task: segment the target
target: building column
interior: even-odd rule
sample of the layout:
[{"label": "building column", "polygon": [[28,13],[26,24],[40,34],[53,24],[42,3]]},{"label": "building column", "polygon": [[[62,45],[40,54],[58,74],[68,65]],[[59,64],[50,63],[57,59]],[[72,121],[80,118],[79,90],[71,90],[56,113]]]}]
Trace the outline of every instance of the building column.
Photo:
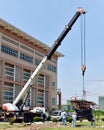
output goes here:
[{"label": "building column", "polygon": [[61,97],[62,99],[61,95],[62,97],[61,92],[57,92],[58,100],[58,105],[57,103],[58,109],[61,109],[62,102],[60,101],[62,101]]}]

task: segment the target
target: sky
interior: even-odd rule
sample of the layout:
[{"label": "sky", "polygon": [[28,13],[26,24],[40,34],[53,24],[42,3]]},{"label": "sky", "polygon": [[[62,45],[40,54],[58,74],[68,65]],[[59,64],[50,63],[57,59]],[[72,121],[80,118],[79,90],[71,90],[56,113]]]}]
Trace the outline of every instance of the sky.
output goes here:
[{"label": "sky", "polygon": [[[76,12],[78,7],[82,7],[86,12],[85,26],[85,30],[86,56],[86,69],[84,81],[84,87],[86,91],[86,95],[85,99],[88,100],[98,103],[98,96],[100,95],[104,95],[104,49],[104,13],[103,15],[104,9],[104,0],[49,0],[0,0],[1,5],[0,10],[0,18],[4,20],[30,35],[51,47],[60,34],[63,30],[64,28],[69,22]],[[71,99],[71,97],[75,96],[75,94],[78,99],[82,99],[83,81],[81,69],[81,23],[80,16],[73,26],[71,30],[62,42],[58,49],[56,50],[65,55],[64,56],[64,57],[58,59],[58,71],[57,75],[58,81],[58,88],[60,88],[62,93],[62,103],[66,103],[67,99]]]}]

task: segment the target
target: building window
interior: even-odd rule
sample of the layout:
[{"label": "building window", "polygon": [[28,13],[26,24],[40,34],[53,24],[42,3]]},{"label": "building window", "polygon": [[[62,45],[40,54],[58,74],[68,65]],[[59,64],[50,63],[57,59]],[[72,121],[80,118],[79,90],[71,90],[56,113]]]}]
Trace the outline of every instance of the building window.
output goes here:
[{"label": "building window", "polygon": [[104,96],[99,96],[99,110],[103,111],[104,109]]},{"label": "building window", "polygon": [[52,105],[56,105],[56,99],[54,98],[52,98]]},{"label": "building window", "polygon": [[56,72],[56,67],[48,64],[47,66],[47,70],[49,70],[53,72]]},{"label": "building window", "polygon": [[28,62],[33,63],[33,57],[27,55],[23,53],[20,53],[20,59],[21,59]]},{"label": "building window", "polygon": [[41,61],[37,59],[35,59],[35,65],[39,65],[39,64]]},{"label": "building window", "polygon": [[9,83],[4,83],[4,100],[11,102],[13,102],[13,84]]},{"label": "building window", "polygon": [[43,103],[43,96],[39,95],[38,98],[38,103]]},{"label": "building window", "polygon": [[30,107],[30,99],[27,99],[25,105],[26,107]]},{"label": "building window", "polygon": [[16,42],[12,40],[11,39],[4,36],[2,36],[3,41],[4,40],[17,46],[19,46],[19,43]]},{"label": "building window", "polygon": [[30,107],[30,94],[29,94],[26,100],[25,106],[28,107]]},{"label": "building window", "polygon": [[52,88],[54,91],[55,87],[55,82],[52,82]]},{"label": "building window", "polygon": [[25,50],[29,51],[29,52],[33,53],[33,50],[25,46],[21,45],[20,47]]},{"label": "building window", "polygon": [[38,93],[38,106],[44,106],[44,91],[39,90]]},{"label": "building window", "polygon": [[56,64],[57,62],[57,60],[55,59],[51,59],[51,63],[52,62]]},{"label": "building window", "polygon": [[5,64],[5,78],[10,80],[14,80],[14,66],[10,64],[6,63]]},{"label": "building window", "polygon": [[44,75],[39,75],[38,78],[38,83],[39,87],[44,87]]},{"label": "building window", "polygon": [[52,86],[54,87],[55,86],[55,82],[52,82]]},{"label": "building window", "polygon": [[4,45],[1,45],[1,51],[10,55],[15,56],[13,57],[18,57],[18,51],[15,50],[11,48]]},{"label": "building window", "polygon": [[45,56],[39,52],[35,52],[35,54],[43,58]]},{"label": "building window", "polygon": [[5,90],[4,93],[4,99],[6,100],[13,101],[13,92],[11,91]]},{"label": "building window", "polygon": [[23,75],[23,79],[25,84],[26,83],[30,77],[30,71],[26,70],[24,70]]}]

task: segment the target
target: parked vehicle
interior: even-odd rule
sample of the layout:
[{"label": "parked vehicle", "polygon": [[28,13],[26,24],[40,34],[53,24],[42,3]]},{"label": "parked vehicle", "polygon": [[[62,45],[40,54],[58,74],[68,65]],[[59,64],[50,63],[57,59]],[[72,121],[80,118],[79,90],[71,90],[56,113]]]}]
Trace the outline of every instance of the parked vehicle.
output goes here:
[{"label": "parked vehicle", "polygon": [[61,112],[63,111],[59,110],[56,110],[52,111],[51,117],[50,115],[51,120],[56,119],[59,121],[61,120]]}]

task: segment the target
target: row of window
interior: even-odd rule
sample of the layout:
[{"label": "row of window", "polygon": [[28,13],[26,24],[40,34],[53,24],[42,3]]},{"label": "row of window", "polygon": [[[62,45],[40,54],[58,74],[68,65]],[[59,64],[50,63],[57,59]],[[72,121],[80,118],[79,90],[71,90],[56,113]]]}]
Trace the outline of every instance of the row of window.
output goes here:
[{"label": "row of window", "polygon": [[35,52],[35,54],[43,58],[44,56],[44,55],[38,52]]},{"label": "row of window", "polygon": [[[38,52],[35,52],[36,56],[37,54],[38,56],[43,58],[44,56],[44,55]],[[57,60],[53,59],[50,61],[56,64],[57,62]],[[38,65],[40,62],[37,64]]]},{"label": "row of window", "polygon": [[47,70],[49,70],[53,72],[56,72],[57,71],[55,66],[49,65],[48,63],[47,68]]},{"label": "row of window", "polygon": [[[14,41],[14,40],[11,39],[3,35],[2,38],[4,40],[17,46],[19,46],[19,43]],[[21,45],[20,46],[21,48],[33,53],[34,52],[33,49],[31,49],[25,46]],[[35,52],[35,54],[41,57],[43,57],[43,54],[39,53],[40,52]]]},{"label": "row of window", "polygon": [[[17,73],[15,73],[17,66],[15,68],[13,65],[6,63],[5,64],[5,79],[8,79],[14,81],[12,80],[16,81],[21,82],[21,80],[15,80],[16,78],[14,77],[17,77]],[[38,83],[37,81],[38,86],[44,88],[48,88],[49,86],[49,77],[48,76],[40,75],[38,77]],[[23,73],[23,79],[25,84],[30,77],[31,73],[32,72],[28,70],[24,70]],[[54,81],[53,83],[52,81],[52,88],[56,89],[55,88],[55,86],[56,86]],[[18,77],[21,77],[22,73],[18,73],[18,74]],[[19,72],[20,69],[21,71],[21,68],[18,68],[18,71]],[[36,82],[32,83],[35,85],[34,83]]]},{"label": "row of window", "polygon": [[[4,100],[8,100],[7,101],[9,100],[11,103],[13,100],[13,90],[4,90]],[[44,105],[44,98],[45,94],[44,96],[44,90],[43,92],[39,92],[38,95],[38,99],[37,103],[41,105]],[[26,105],[26,106],[30,106],[30,94],[27,100]],[[56,99],[54,98],[52,98],[52,105],[56,105]],[[11,85],[10,84],[10,87],[8,86],[10,89]],[[48,97],[46,98],[48,99]],[[48,101],[49,100],[47,100],[47,101]],[[45,100],[45,102],[46,102],[46,101]]]},{"label": "row of window", "polygon": [[[18,51],[15,50],[11,48],[4,45],[1,45],[1,51],[8,54],[13,56],[18,57]],[[21,53],[20,54],[20,58],[23,60],[33,63],[33,58],[25,54]]]},{"label": "row of window", "polygon": [[8,38],[4,36],[2,36],[3,41],[4,40],[17,46],[19,46],[19,43],[15,42],[15,41]]},{"label": "row of window", "polygon": [[[18,51],[4,45],[1,45],[1,51],[10,55],[15,56],[13,57],[18,57]],[[20,53],[20,58],[23,60],[33,63],[33,58],[23,53]]]},{"label": "row of window", "polygon": [[[5,36],[2,36],[2,39],[17,46],[19,46],[19,43],[14,41],[14,40],[11,39]],[[20,47],[28,51],[33,53],[33,50],[25,46],[21,45]]]},{"label": "row of window", "polygon": [[26,50],[32,53],[35,52],[33,50],[25,46],[21,45],[20,46],[21,48]]},{"label": "row of window", "polygon": [[[1,51],[10,55],[15,56],[13,57],[18,57],[18,51],[15,50],[11,48],[4,45],[1,45]],[[33,57],[27,55],[23,53],[20,53],[20,59],[21,59],[25,61],[29,61],[27,62],[33,63]],[[47,69],[53,72],[56,72],[56,67],[48,64],[47,67]],[[39,65],[39,64],[41,61],[37,59],[35,59],[35,64],[38,65]]]},{"label": "row of window", "polygon": [[[18,73],[15,73],[17,66],[15,69],[13,65],[12,67],[11,64],[7,64],[6,62],[5,67],[5,78],[10,80],[14,80],[14,77],[17,75],[14,75]],[[49,77],[48,76],[40,75],[38,77],[38,85],[41,87],[45,87],[46,89],[49,85]],[[31,74],[31,71],[25,70],[23,72],[23,79],[25,83],[29,78]],[[53,83],[52,81],[52,87],[55,87],[56,86],[54,81]],[[22,69],[20,68],[18,68],[18,71]],[[18,76],[22,75],[21,74],[20,72]]]},{"label": "row of window", "polygon": [[15,50],[11,48],[4,45],[1,45],[1,51],[10,55],[15,56],[13,57],[18,57],[18,51]]},{"label": "row of window", "polygon": [[[19,43],[3,35],[2,38],[4,40],[17,46],[19,46]],[[20,45],[21,48],[26,50],[32,53],[34,52],[34,50],[22,45]],[[36,51],[35,54],[43,58],[45,56],[41,53]],[[56,60],[54,59],[52,59],[51,62],[56,63]]]},{"label": "row of window", "polygon": [[33,58],[23,53],[20,53],[20,59],[27,61],[31,63],[33,63]]},{"label": "row of window", "polygon": [[[13,91],[11,91],[5,90],[4,93],[4,100],[8,100],[7,101],[9,100],[11,103],[13,100]],[[42,105],[44,105],[44,97],[40,95],[38,97],[38,103]],[[56,105],[56,99],[54,98],[52,98],[52,105]],[[30,99],[29,97],[26,103],[26,106],[30,106]]]},{"label": "row of window", "polygon": [[[56,72],[57,71],[55,66],[49,65],[51,64],[47,64],[47,70],[54,72]],[[41,61],[37,59],[35,59],[35,65],[39,65],[39,64]]]}]

